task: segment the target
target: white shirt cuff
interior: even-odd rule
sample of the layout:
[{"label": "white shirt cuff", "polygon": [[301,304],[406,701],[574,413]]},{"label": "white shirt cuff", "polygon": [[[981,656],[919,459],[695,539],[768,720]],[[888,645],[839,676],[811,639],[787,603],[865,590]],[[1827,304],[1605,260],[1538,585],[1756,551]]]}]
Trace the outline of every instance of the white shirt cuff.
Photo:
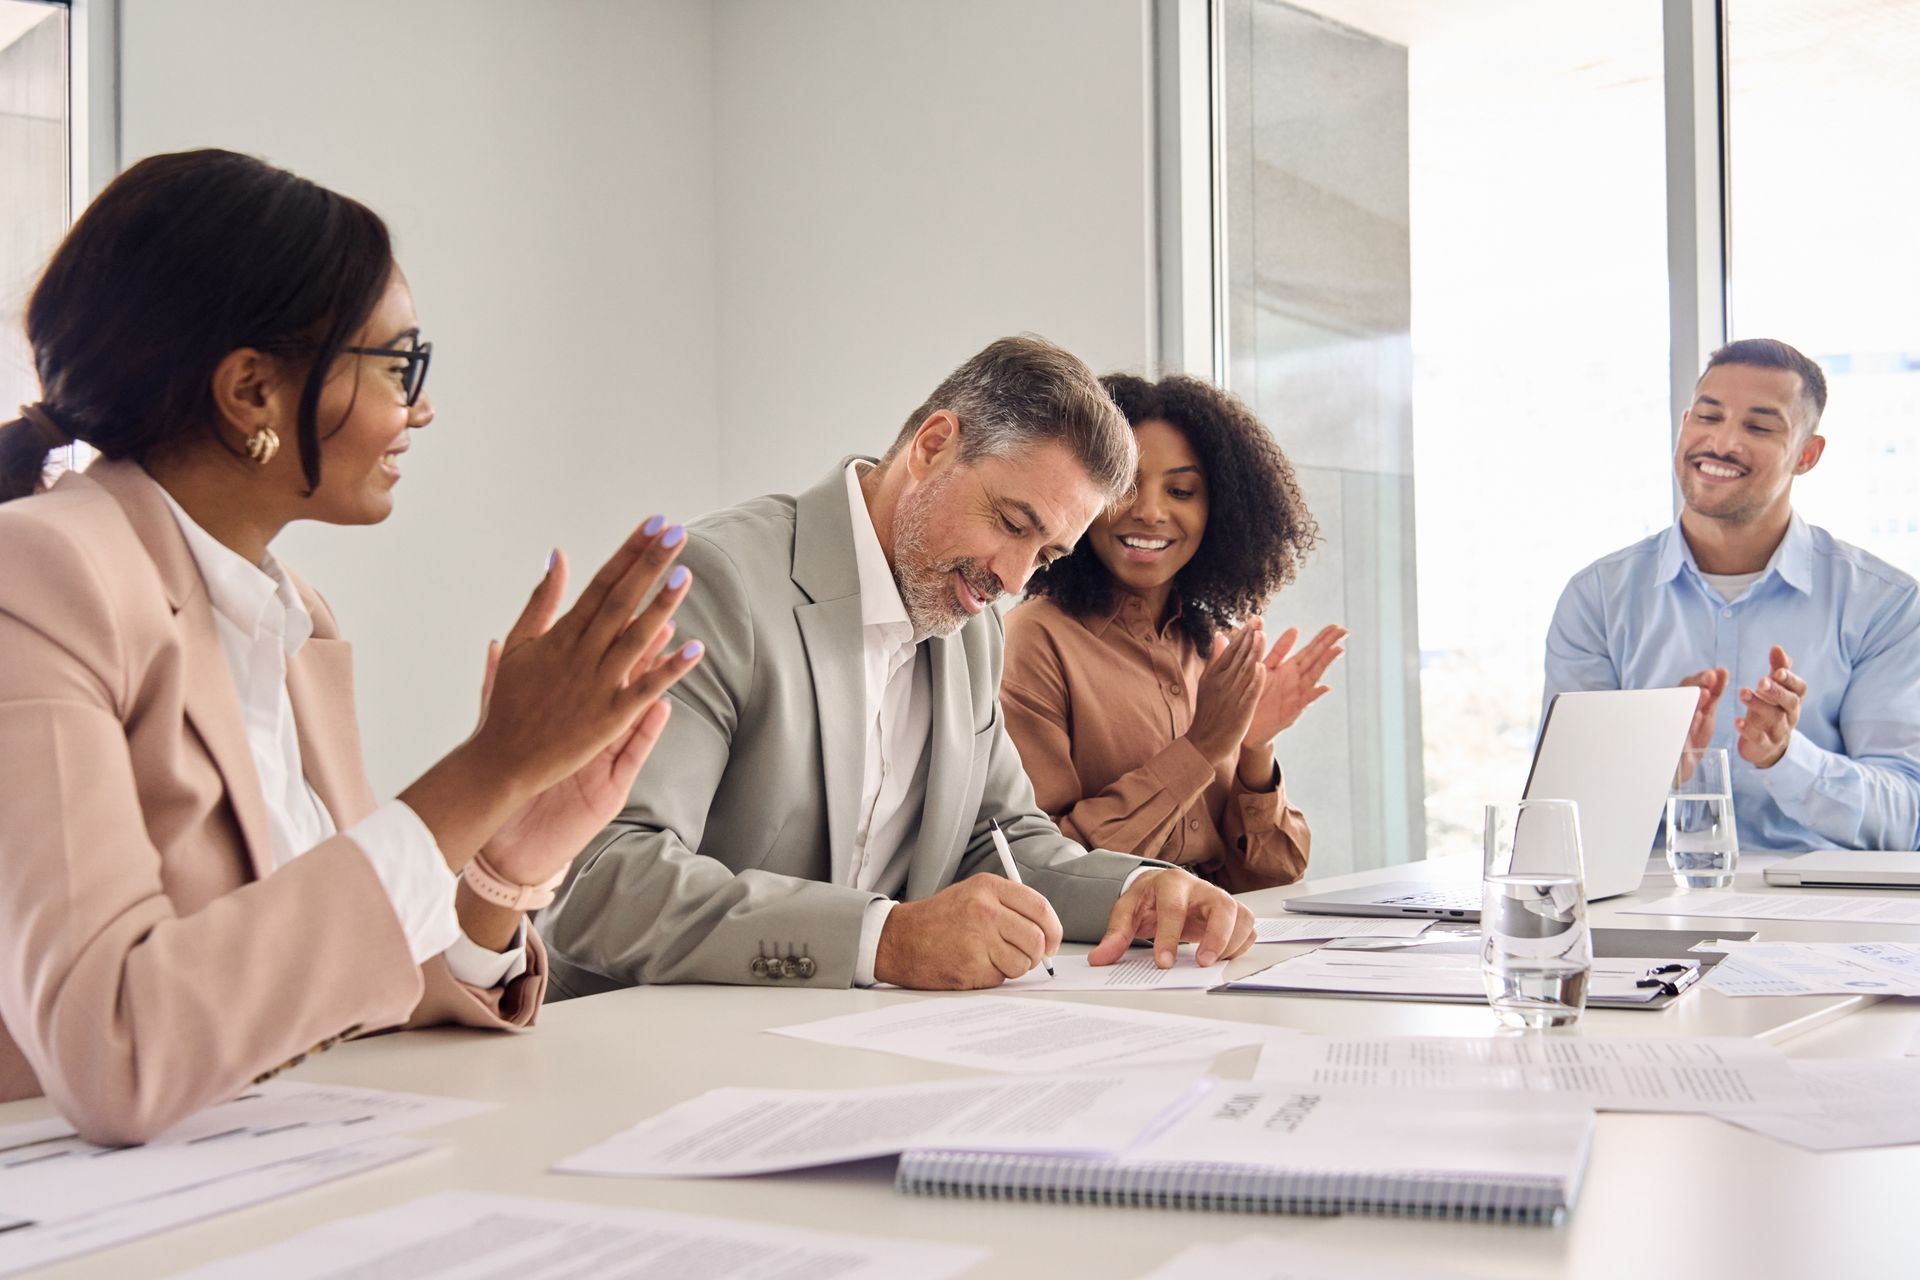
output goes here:
[{"label": "white shirt cuff", "polygon": [[1132,888],[1137,879],[1145,875],[1167,870],[1167,866],[1143,865],[1130,873],[1123,882],[1120,896],[1124,896],[1126,892]]},{"label": "white shirt cuff", "polygon": [[366,854],[390,900],[416,964],[446,951],[462,934],[454,908],[456,880],[445,861],[430,830],[405,803],[396,798],[344,832]]},{"label": "white shirt cuff", "polygon": [[857,987],[870,987],[877,984],[874,971],[878,945],[886,919],[896,903],[889,899],[877,898],[867,905],[862,921],[853,984]]},{"label": "white shirt cuff", "polygon": [[477,944],[462,932],[444,952],[450,973],[460,982],[483,990],[501,986],[518,978],[526,972],[526,926],[524,918],[517,927],[512,944],[506,951],[496,952]]}]

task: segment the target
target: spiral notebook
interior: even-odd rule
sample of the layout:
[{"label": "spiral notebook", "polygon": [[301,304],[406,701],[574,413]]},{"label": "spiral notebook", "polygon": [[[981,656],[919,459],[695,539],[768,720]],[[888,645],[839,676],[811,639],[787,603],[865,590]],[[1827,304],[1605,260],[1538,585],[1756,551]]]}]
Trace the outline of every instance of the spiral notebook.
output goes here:
[{"label": "spiral notebook", "polygon": [[1538,1224],[1563,1222],[1577,1195],[1594,1127],[1592,1109],[1562,1096],[1501,1093],[1444,1095],[1222,1081],[1205,1098],[1118,1157],[1100,1158],[911,1150],[900,1156],[895,1189],[912,1194],[1144,1207],[1329,1215],[1356,1213]]}]

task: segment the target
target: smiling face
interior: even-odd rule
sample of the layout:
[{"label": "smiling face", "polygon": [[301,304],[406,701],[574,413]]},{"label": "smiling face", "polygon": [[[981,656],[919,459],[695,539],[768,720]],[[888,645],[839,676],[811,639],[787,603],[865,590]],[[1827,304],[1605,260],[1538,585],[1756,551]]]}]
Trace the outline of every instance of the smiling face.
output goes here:
[{"label": "smiling face", "polygon": [[[410,447],[409,431],[429,425],[434,415],[431,398],[423,389],[413,406],[407,406],[404,382],[407,361],[401,358],[343,352],[334,362],[323,385],[316,412],[319,433],[320,481],[310,497],[297,450],[297,405],[306,380],[305,369],[291,368],[271,380],[267,398],[268,415],[282,445],[272,461],[258,471],[267,488],[260,500],[270,504],[279,523],[303,518],[341,525],[375,524],[387,518],[394,506],[393,488],[400,478],[399,456]],[[412,296],[404,276],[396,269],[364,325],[346,346],[403,350],[417,344],[419,332]],[[236,422],[243,438],[251,433],[251,423]]]},{"label": "smiling face", "polygon": [[1134,429],[1140,460],[1135,493],[1129,498],[1103,512],[1094,522],[1088,534],[1088,545],[1122,589],[1163,607],[1176,575],[1189,563],[1201,544],[1208,516],[1207,481],[1199,458],[1185,435],[1166,421],[1146,420]]},{"label": "smiling face", "polygon": [[1709,369],[1698,382],[1694,402],[1683,418],[1675,450],[1675,472],[1687,509],[1699,517],[1742,525],[1781,515],[1789,508],[1792,479],[1817,463],[1824,441],[1809,430],[1812,411],[1798,375],[1788,370],[1725,363]]},{"label": "smiling face", "polygon": [[1102,493],[1069,449],[1054,443],[1036,445],[1011,458],[985,457],[966,463],[959,458],[958,432],[935,419],[952,419],[943,412],[931,417],[907,448],[908,485],[893,516],[891,558],[895,578],[916,633],[927,636],[951,635],[1003,594],[1020,592],[1036,567],[1068,553],[1101,507]]}]

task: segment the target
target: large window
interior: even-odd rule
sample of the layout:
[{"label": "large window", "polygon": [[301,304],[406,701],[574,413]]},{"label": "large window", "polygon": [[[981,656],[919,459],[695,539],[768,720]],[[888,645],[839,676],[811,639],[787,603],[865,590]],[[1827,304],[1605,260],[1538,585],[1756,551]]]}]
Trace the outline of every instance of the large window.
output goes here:
[{"label": "large window", "polygon": [[38,398],[38,386],[22,331],[25,296],[67,226],[69,189],[68,54],[68,10],[62,6],[14,0],[0,0],[0,191],[5,193],[0,202],[0,419],[11,417],[15,405]]},{"label": "large window", "polygon": [[1920,574],[1920,278],[1920,241],[1915,235],[1906,141],[1920,125],[1914,68],[1920,61],[1920,4],[1912,0],[1733,0],[1727,5],[1729,70],[1730,328],[1737,337],[1777,337],[1818,359],[1829,375],[1828,448],[1817,470],[1795,483],[1795,504],[1810,520],[1913,573]]},{"label": "large window", "polygon": [[1277,600],[1269,626],[1342,621],[1355,630],[1335,690],[1279,742],[1290,791],[1315,824],[1315,875],[1477,846],[1481,806],[1519,794],[1539,716],[1545,630],[1564,582],[1587,562],[1659,529],[1671,520],[1669,366],[1662,21],[1660,0],[1532,6],[1485,0],[1414,6],[1377,0],[1227,0],[1223,30],[1227,382],[1256,408],[1300,468],[1325,541],[1300,582]]}]

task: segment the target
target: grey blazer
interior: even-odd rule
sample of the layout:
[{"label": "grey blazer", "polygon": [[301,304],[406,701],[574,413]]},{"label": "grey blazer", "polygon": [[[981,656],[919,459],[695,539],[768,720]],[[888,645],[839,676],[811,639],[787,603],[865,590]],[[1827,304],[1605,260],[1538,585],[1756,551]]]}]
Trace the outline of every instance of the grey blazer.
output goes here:
[{"label": "grey blazer", "polygon": [[[677,614],[678,640],[702,639],[705,659],[672,692],[673,714],[621,814],[576,860],[569,880],[538,925],[549,947],[552,992],[562,998],[642,983],[696,982],[844,987],[852,984],[864,911],[879,895],[846,885],[862,781],[864,688],[861,604],[844,462],[799,498],[776,494],[694,521],[680,559],[695,575],[693,590]],[[986,823],[998,817],[1026,882],[1050,899],[1070,940],[1099,937],[1124,880],[1143,860],[1116,852],[1089,851],[1062,836],[1038,806],[998,708],[1003,633],[999,615],[989,608],[951,636],[929,640],[932,707],[926,798],[903,898],[917,900],[997,863]]]}]

